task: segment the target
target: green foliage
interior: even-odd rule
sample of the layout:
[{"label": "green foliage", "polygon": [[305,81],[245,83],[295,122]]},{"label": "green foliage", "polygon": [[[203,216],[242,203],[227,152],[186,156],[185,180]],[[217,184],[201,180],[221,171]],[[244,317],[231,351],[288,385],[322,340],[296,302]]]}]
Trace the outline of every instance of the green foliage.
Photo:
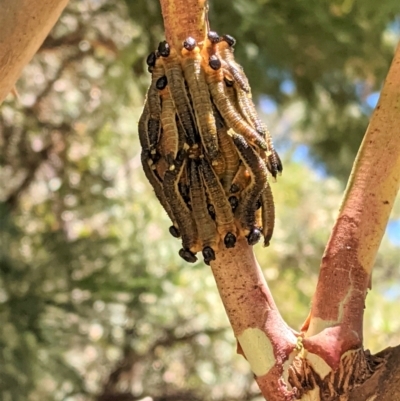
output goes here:
[{"label": "green foliage", "polygon": [[[163,36],[159,4],[156,0],[72,2],[18,83],[19,99],[8,98],[0,112],[0,399],[7,401],[66,400],[70,401],[136,399],[150,396],[155,400],[257,400],[258,394],[246,361],[235,354],[234,340],[209,268],[201,263],[186,265],[178,256],[179,242],[168,235],[169,221],[142,174],[136,127],[149,77],[143,60]],[[375,6],[372,0],[359,3],[252,1],[211,1],[211,25],[218,31],[231,33],[238,38],[237,55],[250,78],[255,95],[267,94],[279,104],[279,112],[269,118],[274,137],[287,148],[284,158],[284,174],[273,187],[277,208],[276,232],[270,248],[256,247],[256,252],[283,315],[289,324],[298,328],[307,315],[318,272],[319,262],[341,198],[342,186],[338,178],[322,176],[304,160],[295,163],[292,158],[298,140],[310,143],[313,156],[342,178],[349,169],[366,123],[362,96],[357,95],[357,84],[364,87],[363,96],[379,88],[390,60],[392,44],[388,38],[387,26],[399,12],[397,2],[386,0]],[[393,300],[397,300],[398,252],[386,237],[377,264],[376,294],[368,300],[367,343],[375,350],[397,340]],[[287,95],[281,86],[287,79],[295,82],[295,92]]]}]

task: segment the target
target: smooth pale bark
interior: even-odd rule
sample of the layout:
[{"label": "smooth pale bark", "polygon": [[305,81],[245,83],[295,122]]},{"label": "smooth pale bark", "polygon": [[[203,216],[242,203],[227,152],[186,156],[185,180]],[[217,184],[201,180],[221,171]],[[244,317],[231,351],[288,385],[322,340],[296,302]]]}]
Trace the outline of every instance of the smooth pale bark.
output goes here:
[{"label": "smooth pale bark", "polygon": [[39,48],[48,34],[59,18],[61,13],[67,4],[69,0],[0,0],[0,105],[12,89],[20,76],[23,68],[32,58]]},{"label": "smooth pale bark", "polygon": [[[341,208],[323,257],[317,288],[313,301],[310,318],[305,327],[306,337],[312,337],[321,334],[318,343],[324,335],[329,337],[329,344],[325,351],[330,356],[330,366],[337,366],[343,352],[362,346],[362,330],[364,303],[370,281],[371,272],[400,184],[400,45],[399,45],[389,71],[377,106],[372,116],[353,168]],[[312,340],[306,340],[305,344],[312,344]]]}]

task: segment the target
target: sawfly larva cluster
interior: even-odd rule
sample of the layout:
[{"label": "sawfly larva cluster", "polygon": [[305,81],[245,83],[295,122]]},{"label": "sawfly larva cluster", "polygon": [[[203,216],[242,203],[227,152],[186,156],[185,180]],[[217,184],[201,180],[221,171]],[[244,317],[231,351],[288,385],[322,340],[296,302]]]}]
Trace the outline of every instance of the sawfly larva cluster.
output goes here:
[{"label": "sawfly larva cluster", "polygon": [[263,235],[265,247],[269,245],[273,232],[275,215],[273,198],[269,180],[282,172],[282,163],[273,146],[270,133],[260,119],[251,97],[251,88],[242,67],[235,61],[233,49],[236,41],[229,35],[220,36],[215,32],[209,31],[206,41],[199,43],[189,36],[183,43],[181,49],[174,49],[165,41],[161,42],[156,50],[147,57],[146,63],[152,76],[143,111],[139,121],[139,137],[142,150],[142,163],[145,174],[172,222],[169,232],[175,237],[181,239],[183,245],[178,254],[191,264],[197,260],[196,253],[201,252],[205,263],[210,264],[221,247],[234,248],[238,238],[245,237],[250,245],[256,244]]}]

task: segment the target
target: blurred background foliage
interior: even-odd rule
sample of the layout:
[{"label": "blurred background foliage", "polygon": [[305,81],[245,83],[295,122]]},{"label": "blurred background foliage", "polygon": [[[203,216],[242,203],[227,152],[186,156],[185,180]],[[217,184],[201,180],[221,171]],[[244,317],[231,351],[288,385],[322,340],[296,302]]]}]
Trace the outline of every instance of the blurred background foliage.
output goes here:
[{"label": "blurred background foliage", "polygon": [[[90,400],[105,401],[261,400],[246,362],[235,354],[235,343],[209,268],[201,263],[189,266],[178,257],[179,242],[168,235],[169,222],[144,177],[140,164],[137,123],[149,79],[144,58],[164,38],[160,7],[157,0],[72,0],[58,23],[16,85],[20,97],[10,95],[0,108],[0,397],[2,401]],[[400,35],[400,2],[393,0],[338,1],[210,0],[211,28],[237,37],[236,56],[247,72],[257,103],[284,160],[284,174],[273,187],[277,211],[276,232],[270,248],[254,247],[279,307],[288,323],[297,329],[307,316],[317,278],[320,259],[338,208],[351,167]],[[399,343],[399,322],[396,304],[399,300],[400,202],[396,204],[377,260],[372,291],[368,296],[365,324],[366,346],[373,351]]]}]

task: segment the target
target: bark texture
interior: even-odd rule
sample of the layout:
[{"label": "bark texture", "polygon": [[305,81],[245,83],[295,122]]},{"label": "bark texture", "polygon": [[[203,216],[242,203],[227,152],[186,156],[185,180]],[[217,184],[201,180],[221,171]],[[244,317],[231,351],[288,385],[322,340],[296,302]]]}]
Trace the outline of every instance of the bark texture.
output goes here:
[{"label": "bark texture", "polygon": [[208,25],[207,14],[207,0],[160,0],[164,22],[165,32],[167,42],[172,45],[180,52],[182,46],[182,42],[189,36],[193,37],[198,42],[202,42],[206,37]]},{"label": "bark texture", "polygon": [[61,13],[67,4],[69,0],[1,0],[0,6],[0,105],[12,88],[21,74],[23,68],[32,58],[58,19]]}]

